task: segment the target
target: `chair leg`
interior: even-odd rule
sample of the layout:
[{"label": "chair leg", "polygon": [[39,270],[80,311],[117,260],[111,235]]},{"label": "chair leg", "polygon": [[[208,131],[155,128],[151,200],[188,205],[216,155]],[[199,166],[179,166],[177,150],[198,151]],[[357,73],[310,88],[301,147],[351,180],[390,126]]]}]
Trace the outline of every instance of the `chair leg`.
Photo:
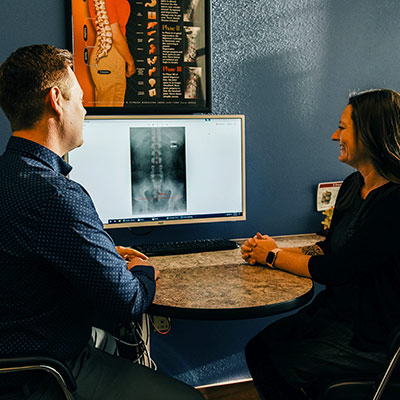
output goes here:
[{"label": "chair leg", "polygon": [[388,368],[383,377],[373,398],[373,400],[379,400],[381,397],[386,386],[395,367],[400,356],[400,347],[399,347],[396,352],[391,361]]}]

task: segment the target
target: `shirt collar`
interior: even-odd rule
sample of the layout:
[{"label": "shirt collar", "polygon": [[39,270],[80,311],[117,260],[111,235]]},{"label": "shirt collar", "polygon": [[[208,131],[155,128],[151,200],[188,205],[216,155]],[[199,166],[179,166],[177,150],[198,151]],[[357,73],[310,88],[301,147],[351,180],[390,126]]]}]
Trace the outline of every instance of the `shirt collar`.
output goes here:
[{"label": "shirt collar", "polygon": [[71,166],[55,153],[49,149],[37,143],[27,139],[15,136],[11,136],[7,146],[7,150],[11,150],[27,154],[34,157],[47,165],[56,172],[63,174],[65,177],[72,170]]}]

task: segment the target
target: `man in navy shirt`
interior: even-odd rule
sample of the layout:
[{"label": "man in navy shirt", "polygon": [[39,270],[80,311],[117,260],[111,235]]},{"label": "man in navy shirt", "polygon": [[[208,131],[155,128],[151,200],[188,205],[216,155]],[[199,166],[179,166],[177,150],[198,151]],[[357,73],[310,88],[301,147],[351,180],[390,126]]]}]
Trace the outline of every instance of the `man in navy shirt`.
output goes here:
[{"label": "man in navy shirt", "polygon": [[[0,309],[0,357],[49,355],[65,362],[70,366],[77,382],[76,399],[194,399],[203,397],[192,388],[171,378],[95,348],[91,338],[92,326],[111,330],[140,316],[152,302],[155,292],[155,282],[159,272],[145,261],[145,257],[129,248],[115,247],[111,238],[104,230],[90,197],[83,187],[65,177],[72,167],[63,160],[63,155],[83,144],[82,126],[86,112],[82,103],[83,93],[72,70],[72,56],[68,51],[45,45],[35,45],[18,49],[0,66],[0,104],[10,123],[13,134],[4,153],[0,158]],[[62,398],[55,384],[40,376],[23,376],[23,381],[9,374],[1,376],[0,393],[11,393],[12,398],[47,399]]]}]

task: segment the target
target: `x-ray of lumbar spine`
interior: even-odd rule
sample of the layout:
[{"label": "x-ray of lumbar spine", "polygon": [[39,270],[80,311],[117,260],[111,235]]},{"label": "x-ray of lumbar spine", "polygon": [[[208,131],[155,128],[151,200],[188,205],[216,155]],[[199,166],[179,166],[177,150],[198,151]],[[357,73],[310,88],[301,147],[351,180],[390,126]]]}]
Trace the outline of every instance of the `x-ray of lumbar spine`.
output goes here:
[{"label": "x-ray of lumbar spine", "polygon": [[151,190],[146,190],[145,193],[149,208],[154,209],[161,210],[165,208],[171,196],[171,190],[163,188],[164,179],[163,166],[163,161],[161,147],[160,149],[158,141],[157,130],[152,137],[151,148],[151,156],[150,179],[152,186]]},{"label": "x-ray of lumbar spine", "polygon": [[185,182],[185,173],[184,128],[133,128],[131,131],[131,148],[133,168],[132,175],[133,207],[132,207],[134,214],[144,214],[148,212],[159,211],[181,211],[186,209]]}]

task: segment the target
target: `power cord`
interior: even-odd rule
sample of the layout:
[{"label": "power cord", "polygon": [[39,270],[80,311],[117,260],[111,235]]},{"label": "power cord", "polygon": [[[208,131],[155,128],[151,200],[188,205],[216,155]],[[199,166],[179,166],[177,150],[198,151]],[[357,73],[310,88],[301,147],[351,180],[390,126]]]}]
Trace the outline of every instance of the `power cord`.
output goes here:
[{"label": "power cord", "polygon": [[121,327],[117,334],[113,335],[119,346],[119,350],[121,355],[135,363],[146,366],[157,371],[157,366],[150,356],[150,341],[149,318],[148,314],[143,314],[141,322],[131,322]]}]

